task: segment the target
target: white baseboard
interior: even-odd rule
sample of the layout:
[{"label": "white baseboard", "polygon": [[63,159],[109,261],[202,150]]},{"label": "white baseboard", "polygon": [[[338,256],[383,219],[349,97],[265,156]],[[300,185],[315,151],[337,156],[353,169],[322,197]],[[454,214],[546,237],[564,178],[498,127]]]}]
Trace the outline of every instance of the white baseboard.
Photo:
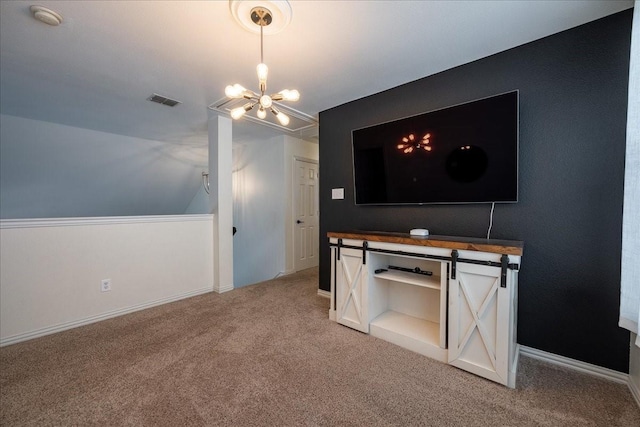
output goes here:
[{"label": "white baseboard", "polygon": [[285,271],[281,271],[272,278],[275,279],[292,274],[296,272],[295,270],[287,270]]},{"label": "white baseboard", "polygon": [[220,294],[223,293],[230,291],[234,289],[234,285],[232,284],[228,284],[230,285],[223,286],[219,288],[213,288],[213,291]]},{"label": "white baseboard", "polygon": [[322,297],[324,297],[330,299],[331,297],[331,292],[320,289],[318,289],[317,294]]},{"label": "white baseboard", "polygon": [[508,371],[507,376],[507,386],[510,388],[516,388],[517,369],[520,357],[520,345],[516,343],[515,346],[515,350],[511,367]]},{"label": "white baseboard", "polygon": [[639,408],[640,408],[640,390],[636,384],[633,381],[629,381],[628,384],[630,390]]},{"label": "white baseboard", "polygon": [[204,288],[173,296],[112,311],[98,315],[89,317],[82,319],[48,327],[25,333],[15,335],[0,339],[0,347],[6,346],[67,330],[101,321],[149,308],[173,302],[213,291],[212,287]]},{"label": "white baseboard", "polygon": [[553,364],[602,378],[622,384],[627,384],[631,388],[628,374],[591,364],[562,356],[521,345],[520,350],[521,355],[544,361]]}]

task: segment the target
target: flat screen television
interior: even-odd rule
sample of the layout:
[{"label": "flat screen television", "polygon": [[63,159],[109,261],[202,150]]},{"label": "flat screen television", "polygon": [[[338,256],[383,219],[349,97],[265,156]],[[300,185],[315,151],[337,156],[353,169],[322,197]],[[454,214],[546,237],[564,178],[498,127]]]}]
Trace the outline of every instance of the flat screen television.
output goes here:
[{"label": "flat screen television", "polygon": [[353,155],[356,205],[360,205],[511,202],[518,202],[518,91],[514,91],[352,131]]}]

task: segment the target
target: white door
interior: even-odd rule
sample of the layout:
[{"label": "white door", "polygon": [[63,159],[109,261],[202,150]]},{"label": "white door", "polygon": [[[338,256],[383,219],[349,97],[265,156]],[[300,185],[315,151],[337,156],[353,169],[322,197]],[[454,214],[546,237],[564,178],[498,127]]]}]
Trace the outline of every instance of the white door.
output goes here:
[{"label": "white door", "polygon": [[317,266],[318,264],[319,237],[318,222],[318,167],[317,163],[296,159],[295,164],[294,187],[295,187],[293,204],[294,206],[294,219],[295,223],[294,232],[294,269],[297,271]]},{"label": "white door", "polygon": [[457,263],[456,279],[450,279],[449,310],[449,363],[453,365],[478,375],[506,385],[508,381],[509,311],[510,305],[509,290],[514,284],[509,280],[506,288],[500,287],[501,268],[495,267]]},{"label": "white door", "polygon": [[367,267],[363,265],[363,254],[362,250],[351,249],[347,248],[338,248],[340,260],[336,260],[336,318],[337,322],[365,333],[369,333],[368,310],[367,275]]}]

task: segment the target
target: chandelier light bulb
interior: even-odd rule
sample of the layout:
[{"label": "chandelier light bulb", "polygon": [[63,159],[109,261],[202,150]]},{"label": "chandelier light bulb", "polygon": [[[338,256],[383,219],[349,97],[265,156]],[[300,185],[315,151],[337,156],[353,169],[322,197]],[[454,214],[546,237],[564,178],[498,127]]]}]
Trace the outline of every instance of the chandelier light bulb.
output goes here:
[{"label": "chandelier light bulb", "polygon": [[225,96],[227,96],[229,98],[235,98],[236,93],[233,86],[229,85],[227,85],[225,89]]},{"label": "chandelier light bulb", "polygon": [[261,119],[265,119],[266,117],[266,111],[261,105],[257,112],[257,117],[259,117]]},{"label": "chandelier light bulb", "polygon": [[290,119],[288,116],[281,112],[276,113],[276,117],[280,123],[281,124],[286,127],[289,123]]},{"label": "chandelier light bulb", "polygon": [[234,119],[238,119],[242,117],[246,112],[252,109],[255,105],[255,103],[250,102],[244,105],[244,106],[233,109],[230,112],[231,117]]},{"label": "chandelier light bulb", "polygon": [[300,93],[296,90],[290,90],[286,89],[278,93],[282,95],[282,99],[286,101],[298,101],[300,98]]},{"label": "chandelier light bulb", "polygon": [[232,86],[230,85],[226,86],[225,91],[225,95],[230,98],[242,98],[247,90],[244,87],[239,84],[235,84]]},{"label": "chandelier light bulb", "polygon": [[257,72],[258,78],[260,83],[266,83],[267,78],[268,74],[268,68],[266,64],[262,63],[259,63],[257,67]]},{"label": "chandelier light bulb", "polygon": [[259,102],[262,108],[268,109],[269,108],[272,106],[272,99],[270,96],[266,95],[262,95],[260,98]]},{"label": "chandelier light bulb", "polygon": [[232,109],[230,112],[231,117],[236,120],[241,118],[246,112],[247,111],[243,108],[245,107],[237,107],[239,108]]}]

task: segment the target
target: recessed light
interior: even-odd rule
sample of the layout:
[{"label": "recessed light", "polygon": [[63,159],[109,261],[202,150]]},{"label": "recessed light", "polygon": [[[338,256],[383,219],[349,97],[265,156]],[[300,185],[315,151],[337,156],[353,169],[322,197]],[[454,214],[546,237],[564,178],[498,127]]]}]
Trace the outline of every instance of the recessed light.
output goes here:
[{"label": "recessed light", "polygon": [[60,24],[63,20],[62,16],[58,13],[52,10],[42,6],[34,5],[29,8],[33,14],[34,18],[40,21],[52,26],[56,26]]}]

